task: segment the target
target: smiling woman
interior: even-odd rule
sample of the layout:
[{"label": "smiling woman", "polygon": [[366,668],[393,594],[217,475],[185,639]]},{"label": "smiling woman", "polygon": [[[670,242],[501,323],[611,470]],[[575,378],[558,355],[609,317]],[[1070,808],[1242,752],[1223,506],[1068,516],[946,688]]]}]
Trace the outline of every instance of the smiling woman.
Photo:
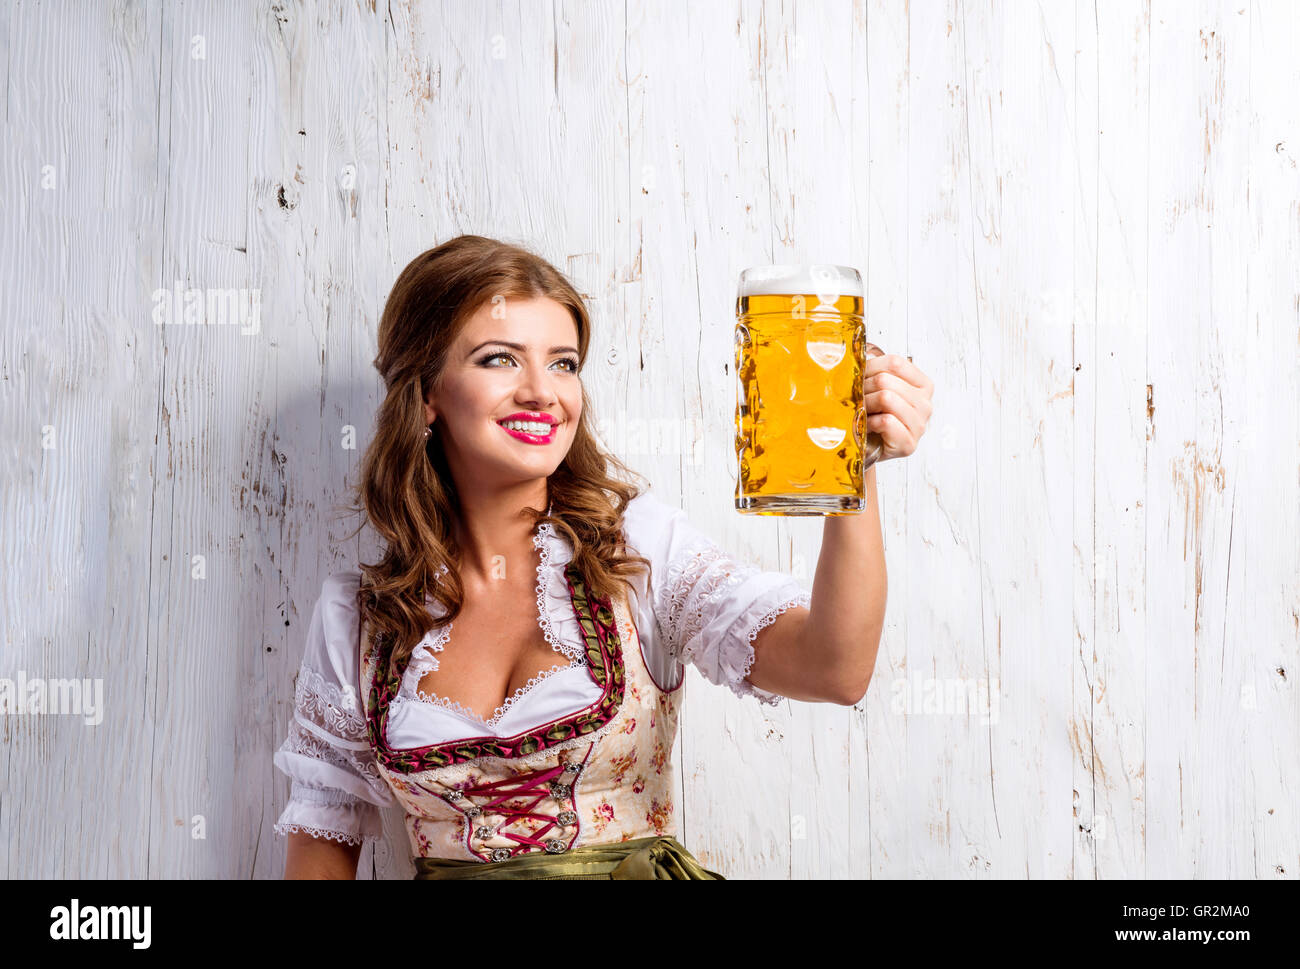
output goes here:
[{"label": "smiling woman", "polygon": [[[439,443],[463,495],[465,478],[472,478],[479,489],[495,474],[503,474],[505,482],[525,473],[523,499],[545,497],[545,482],[537,473],[554,471],[574,437],[583,408],[579,350],[563,344],[543,349],[548,337],[576,341],[576,323],[564,305],[546,296],[487,303],[470,317],[452,344],[449,362],[425,396],[425,420],[440,436]],[[525,457],[531,463],[521,466],[519,449],[495,446],[500,434],[487,428],[487,420],[506,431],[507,436],[528,445],[554,445]],[[518,341],[532,334],[544,341],[532,348]],[[495,500],[490,507],[497,512],[505,505]]]},{"label": "smiling woman", "polygon": [[[713,682],[769,704],[781,698],[749,681],[757,643],[793,642],[806,614],[810,595],[785,574],[762,572],[731,559],[677,510],[630,482],[631,470],[599,446],[591,431],[581,373],[592,334],[585,304],[561,273],[527,250],[477,236],[461,236],[416,257],[398,277],[381,318],[375,364],[388,386],[358,485],[358,507],[385,543],[381,561],[329,576],[317,602],[296,687],[294,724],[274,761],[295,783],[276,829],[291,839],[285,876],[354,877],[360,843],[381,836],[379,808],[400,800],[419,878],[715,878],[677,840],[670,753],[676,734],[686,662]],[[775,671],[775,645],[766,645],[765,666]]]}]

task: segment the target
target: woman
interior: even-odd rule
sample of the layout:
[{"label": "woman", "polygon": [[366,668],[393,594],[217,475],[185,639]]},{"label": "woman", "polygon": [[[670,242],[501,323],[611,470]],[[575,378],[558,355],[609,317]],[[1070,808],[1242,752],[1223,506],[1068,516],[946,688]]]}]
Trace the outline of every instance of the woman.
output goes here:
[{"label": "woman", "polygon": [[[674,508],[608,472],[629,469],[601,450],[589,429],[582,377],[592,331],[584,303],[562,274],[531,252],[478,236],[461,236],[420,255],[398,277],[379,325],[377,367],[388,387],[358,488],[360,505],[387,545],[379,563],[329,576],[315,607],[295,691],[295,721],[273,761],[293,779],[290,801],[274,829],[288,836],[286,877],[354,878],[362,843],[382,836],[380,808],[401,802],[419,878],[718,878],[677,842],[670,763],[687,661],[740,696],[852,704],[866,692],[883,623],[885,572],[873,470],[868,473],[868,513],[827,518],[813,597],[787,576],[736,563]],[[931,382],[905,360],[878,356],[868,363],[868,425],[885,439],[883,459],[912,453],[930,415]]]}]

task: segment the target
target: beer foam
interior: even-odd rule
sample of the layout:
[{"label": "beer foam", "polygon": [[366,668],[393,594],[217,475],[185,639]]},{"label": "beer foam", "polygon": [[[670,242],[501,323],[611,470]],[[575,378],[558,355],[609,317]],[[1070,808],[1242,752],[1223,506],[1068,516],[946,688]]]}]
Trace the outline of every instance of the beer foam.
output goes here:
[{"label": "beer foam", "polygon": [[825,264],[788,264],[752,268],[744,272],[738,287],[738,297],[766,294],[790,295],[799,294],[812,294],[838,296],[863,296],[863,288],[860,276],[852,267]]}]

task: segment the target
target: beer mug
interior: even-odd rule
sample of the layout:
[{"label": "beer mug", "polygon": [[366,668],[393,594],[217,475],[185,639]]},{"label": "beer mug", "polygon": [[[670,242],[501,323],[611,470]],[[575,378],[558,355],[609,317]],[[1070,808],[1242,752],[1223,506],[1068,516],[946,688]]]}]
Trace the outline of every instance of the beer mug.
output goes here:
[{"label": "beer mug", "polygon": [[738,288],[735,335],[737,481],[734,505],[741,513],[796,516],[859,513],[865,505],[865,473],[880,455],[884,443],[876,432],[868,432],[862,383],[865,360],[884,351],[865,341],[862,276],[852,267],[806,264],[748,268],[741,273]]}]

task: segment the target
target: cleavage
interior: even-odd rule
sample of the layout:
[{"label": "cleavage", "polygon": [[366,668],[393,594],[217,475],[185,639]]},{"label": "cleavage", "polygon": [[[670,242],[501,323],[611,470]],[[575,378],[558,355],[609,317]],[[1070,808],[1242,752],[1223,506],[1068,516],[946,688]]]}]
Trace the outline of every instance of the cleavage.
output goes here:
[{"label": "cleavage", "polygon": [[482,724],[490,726],[498,713],[502,718],[513,705],[510,699],[533,678],[545,677],[569,665],[568,657],[545,639],[536,607],[523,610],[504,608],[502,600],[533,603],[533,597],[521,598],[519,594],[506,593],[495,601],[466,600],[448,632],[447,640],[437,655],[439,668],[428,672],[418,681],[417,690],[463,711]]}]

